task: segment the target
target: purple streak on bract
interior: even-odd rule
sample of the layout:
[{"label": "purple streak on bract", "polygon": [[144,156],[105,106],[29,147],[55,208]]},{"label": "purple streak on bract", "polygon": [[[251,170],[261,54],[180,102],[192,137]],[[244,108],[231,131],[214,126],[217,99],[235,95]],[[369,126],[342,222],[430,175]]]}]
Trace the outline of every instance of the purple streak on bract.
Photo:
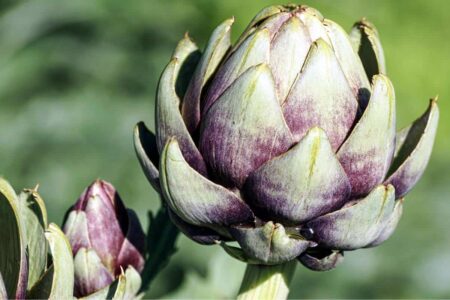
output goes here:
[{"label": "purple streak on bract", "polygon": [[183,158],[179,145],[175,139],[168,142],[163,155],[165,159],[162,163],[162,174],[164,191],[164,195],[171,209],[175,212],[185,221],[191,224],[199,226],[207,226],[211,225],[220,226],[227,226],[253,220],[254,216],[247,204],[238,196],[229,190],[209,180],[191,168]]},{"label": "purple streak on bract", "polygon": [[[283,106],[283,113],[287,123],[294,137],[295,141],[299,141],[306,133],[309,129],[316,126],[324,129],[335,151],[336,151],[346,137],[356,118],[357,108],[356,99],[349,99],[355,103],[349,102],[342,106],[336,107],[331,119],[328,119],[318,108],[316,102],[318,100],[310,96],[307,90],[298,91],[302,100],[294,100],[297,96],[287,100]],[[343,97],[340,95],[334,95],[330,97]]]},{"label": "purple streak on bract", "polygon": [[290,129],[296,141],[299,141],[311,127],[321,127],[326,133],[335,152],[346,138],[356,119],[358,108],[358,103],[342,71],[339,63],[330,45],[321,38],[312,44],[304,64],[300,73],[292,87],[282,107],[286,122]]},{"label": "purple streak on bract", "polygon": [[304,138],[287,152],[269,161],[251,174],[246,181],[245,194],[250,201],[250,205],[263,214],[265,219],[276,220],[285,224],[297,225],[313,218],[341,207],[348,199],[351,189],[349,181],[345,173],[331,148],[324,131],[318,128],[310,130]]},{"label": "purple streak on bract", "polygon": [[96,251],[104,264],[107,266],[110,271],[114,271],[114,266],[124,239],[124,234],[117,219],[115,212],[106,205],[103,205],[103,202],[98,195],[88,200],[88,204],[86,208],[86,212],[89,235],[92,246]]},{"label": "purple streak on bract", "polygon": [[273,40],[275,36],[279,31],[282,25],[286,22],[291,18],[293,17],[291,13],[286,12],[284,13],[280,13],[270,17],[264,21],[263,22],[259,27],[258,25],[258,30],[264,29],[268,29],[270,34],[271,40]]},{"label": "purple streak on bract", "polygon": [[[235,82],[218,100],[210,109],[204,119],[202,125],[199,147],[206,161],[217,176],[227,185],[242,187],[248,174],[272,158],[288,150],[292,143],[292,137],[284,121],[276,96],[274,86],[269,87],[264,84],[274,84],[273,79],[266,66],[260,65],[251,68],[238,78]],[[250,84],[252,89],[238,93],[240,88],[246,83]],[[267,91],[265,100],[261,94],[263,90]],[[250,108],[258,108],[256,112]]]},{"label": "purple streak on bract", "polygon": [[348,155],[344,153],[339,158],[342,165],[347,174],[351,184],[352,198],[362,197],[366,195],[377,185],[381,183],[386,172],[386,168],[385,164],[375,161],[376,154],[374,149],[362,155],[350,154]]},{"label": "purple streak on bract", "polygon": [[142,253],[144,253],[145,247],[145,235],[140,224],[137,216],[135,212],[129,209],[128,210],[128,227],[126,236],[121,249],[118,256],[115,272],[117,276],[121,272],[120,267],[124,268],[125,266],[132,265],[138,272],[142,271],[145,262]]},{"label": "purple streak on bract", "polygon": [[20,264],[20,269],[17,286],[15,298],[18,299],[25,299],[27,289],[28,279],[29,266],[28,265],[28,259],[26,256],[26,254],[24,250],[23,253],[22,258]]},{"label": "purple streak on bract", "polygon": [[[104,266],[97,266],[95,274],[91,274],[90,270],[85,270],[85,272],[75,272],[74,277],[74,296],[79,298],[87,296],[107,286],[113,282],[114,278]],[[87,274],[87,277],[82,276]]]},{"label": "purple streak on bract", "polygon": [[127,266],[131,265],[139,272],[143,271],[145,260],[141,253],[128,239],[125,239],[122,245],[122,247],[118,255],[117,260],[115,271],[116,275],[120,274],[121,268],[123,269]]},{"label": "purple streak on bract", "polygon": [[318,192],[316,201],[312,203],[312,207],[308,207],[308,215],[299,215],[295,214],[295,208],[299,204],[295,202],[303,200],[290,198],[287,191],[288,187],[281,182],[270,181],[275,178],[267,178],[254,172],[248,179],[245,186],[245,194],[249,201],[249,205],[254,209],[256,214],[262,218],[282,222],[285,224],[295,225],[311,219],[339,208],[347,201],[350,194],[351,188],[347,180],[338,180],[331,182],[324,183],[324,189]]},{"label": "purple streak on bract", "polygon": [[394,160],[391,172],[393,172],[386,181],[386,184],[392,184],[396,190],[396,198],[402,198],[413,188],[423,174],[430,158],[432,151],[438,124],[439,116],[439,111],[435,99],[431,99],[430,104],[426,112],[409,127],[399,133],[402,137],[397,139],[400,144]]},{"label": "purple streak on bract", "polygon": [[[103,278],[112,277],[111,281],[117,276],[121,275],[121,267],[126,268],[129,264],[133,265],[138,271],[142,270],[144,262],[143,256],[145,239],[145,235],[134,212],[126,209],[116,190],[110,183],[100,180],[96,180],[85,190],[77,202],[70,211],[64,225],[64,231],[68,238],[75,257],[81,248],[92,249],[102,262],[102,266],[110,275]],[[87,284],[83,281],[81,285]]]},{"label": "purple streak on bract", "polygon": [[69,213],[64,225],[63,230],[69,241],[71,245],[72,251],[74,255],[77,253],[80,248],[90,248],[91,244],[87,225],[87,221],[85,211],[80,211],[74,210]]}]

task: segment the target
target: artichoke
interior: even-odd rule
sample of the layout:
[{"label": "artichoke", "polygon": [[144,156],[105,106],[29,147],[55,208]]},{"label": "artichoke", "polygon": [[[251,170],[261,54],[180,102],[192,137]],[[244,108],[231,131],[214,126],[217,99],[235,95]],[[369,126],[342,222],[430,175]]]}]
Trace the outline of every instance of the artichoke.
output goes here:
[{"label": "artichoke", "polygon": [[[136,152],[144,172],[152,185],[163,196],[172,220],[185,235],[202,244],[221,244],[229,254],[248,263],[274,265],[297,259],[308,268],[315,270],[329,270],[343,260],[343,251],[378,245],[391,236],[402,214],[403,198],[417,182],[424,171],[432,151],[439,115],[436,100],[432,99],[425,113],[405,129],[396,132],[396,112],[394,88],[386,73],[383,51],[376,28],[365,19],[356,23],[349,34],[333,21],[326,19],[316,10],[306,6],[270,6],[258,13],[235,44],[231,45],[230,32],[233,19],[228,19],[216,28],[202,54],[187,35],[180,41],[159,82],[156,103],[156,136],[141,122],[136,126],[134,134]],[[239,247],[231,246],[229,241],[238,243]]]},{"label": "artichoke", "polygon": [[36,188],[32,189],[26,189],[18,195],[6,180],[0,178],[0,235],[3,241],[0,245],[0,299],[68,299],[72,298],[72,290],[74,282],[73,273],[73,261],[70,246],[66,238],[57,225],[53,224],[48,225],[45,205]]},{"label": "artichoke", "polygon": [[[93,294],[102,298],[106,297],[107,292],[116,278],[121,278],[125,276],[135,285],[126,293],[134,295],[140,288],[141,280],[138,272],[142,271],[144,264],[143,254],[144,250],[145,236],[135,212],[125,207],[119,195],[111,184],[102,180],[96,180],[84,191],[78,200],[68,212],[63,229],[71,244],[74,258],[74,274],[75,278],[74,295],[79,298]],[[127,269],[124,275],[123,269]]]}]

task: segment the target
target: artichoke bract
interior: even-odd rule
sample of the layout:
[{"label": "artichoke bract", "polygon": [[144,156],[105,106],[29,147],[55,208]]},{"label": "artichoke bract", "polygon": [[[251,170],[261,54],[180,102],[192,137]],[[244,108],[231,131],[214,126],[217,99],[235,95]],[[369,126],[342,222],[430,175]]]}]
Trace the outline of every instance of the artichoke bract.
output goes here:
[{"label": "artichoke bract", "polygon": [[48,224],[46,207],[43,200],[39,194],[36,187],[32,189],[25,189],[18,195],[9,183],[0,177],[0,235],[2,239],[0,246],[0,299],[69,299],[73,297],[72,291],[74,282],[73,269],[73,262],[70,246],[66,238],[58,226],[52,223]]},{"label": "artichoke bract", "polygon": [[[258,13],[235,44],[231,45],[230,34],[233,19],[226,20],[215,29],[202,54],[186,34],[179,43],[159,82],[156,103],[156,135],[149,131],[142,122],[135,127],[135,148],[144,172],[155,189],[162,194],[173,221],[188,237],[202,244],[221,244],[229,254],[248,263],[261,264],[277,264],[297,259],[308,268],[315,270],[329,270],[343,260],[343,251],[375,246],[389,238],[400,219],[404,197],[418,181],[424,171],[432,151],[439,115],[436,100],[431,100],[426,112],[405,129],[396,132],[396,109],[394,88],[386,73],[383,51],[376,28],[365,19],[356,23],[349,34],[333,21],[326,19],[315,9],[305,6],[270,6]],[[231,246],[229,241],[238,243],[239,247]]]},{"label": "artichoke bract", "polygon": [[126,268],[130,266],[137,275],[131,275],[140,279],[138,272],[142,271],[144,264],[143,252],[144,252],[145,235],[134,211],[126,209],[121,199],[113,186],[108,182],[101,180],[96,180],[84,191],[78,200],[69,211],[63,229],[71,245],[74,258],[74,269],[75,279],[74,296],[80,297],[92,294],[110,285],[115,279],[120,277]]}]

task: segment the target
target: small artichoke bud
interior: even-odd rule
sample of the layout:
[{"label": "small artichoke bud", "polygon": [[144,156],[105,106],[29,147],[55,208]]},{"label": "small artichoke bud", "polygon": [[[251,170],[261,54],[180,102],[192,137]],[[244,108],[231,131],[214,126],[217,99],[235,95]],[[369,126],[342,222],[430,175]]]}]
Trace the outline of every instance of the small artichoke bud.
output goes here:
[{"label": "small artichoke bud", "polygon": [[102,180],[96,180],[86,189],[75,204],[69,211],[64,226],[64,231],[68,238],[72,248],[74,258],[75,278],[75,288],[74,295],[78,297],[89,295],[107,286],[115,280],[127,266],[132,265],[138,272],[142,271],[145,262],[143,258],[145,235],[135,213],[125,207],[114,187],[109,183]]}]

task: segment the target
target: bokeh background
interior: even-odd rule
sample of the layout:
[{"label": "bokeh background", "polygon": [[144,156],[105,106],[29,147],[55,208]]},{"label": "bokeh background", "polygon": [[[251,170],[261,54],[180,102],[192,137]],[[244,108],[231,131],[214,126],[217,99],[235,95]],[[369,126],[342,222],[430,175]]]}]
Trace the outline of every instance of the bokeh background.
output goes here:
[{"label": "bokeh background", "polygon": [[[158,208],[158,198],[145,179],[135,158],[132,143],[132,128],[137,121],[143,120],[153,129],[155,87],[159,76],[178,40],[187,30],[200,46],[204,47],[210,32],[223,20],[233,14],[236,19],[233,32],[234,39],[260,8],[280,1],[137,0],[131,1],[113,0],[105,1],[1,0],[0,5],[0,172],[18,189],[40,183],[40,190],[48,205],[50,220],[60,224],[65,210],[93,179],[102,178],[111,181],[119,190],[127,205],[138,211],[143,224],[147,224],[146,211]],[[292,286],[291,298],[450,298],[450,159],[448,134],[450,125],[450,32],[449,19],[450,1],[444,0],[339,0],[306,1],[302,2],[317,8],[327,17],[350,29],[354,21],[364,16],[376,24],[380,33],[387,59],[388,73],[396,89],[399,127],[403,127],[422,113],[428,105],[428,98],[440,94],[441,120],[433,156],[424,177],[407,198],[403,218],[394,236],[379,248],[347,253],[344,264],[331,272],[317,273],[298,267]],[[203,247],[181,237],[178,242],[179,251],[153,284],[147,298],[228,298],[235,295],[244,271],[244,265],[226,256],[219,247]]]}]

